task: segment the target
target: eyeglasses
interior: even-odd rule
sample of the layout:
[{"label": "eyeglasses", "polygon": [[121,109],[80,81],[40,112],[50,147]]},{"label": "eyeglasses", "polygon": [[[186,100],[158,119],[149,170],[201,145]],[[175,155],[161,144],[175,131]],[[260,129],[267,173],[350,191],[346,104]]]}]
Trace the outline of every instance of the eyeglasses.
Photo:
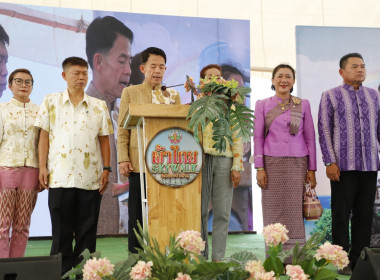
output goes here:
[{"label": "eyeglasses", "polygon": [[33,80],[31,79],[24,80],[19,78],[15,78],[13,79],[15,82],[15,84],[21,86],[24,82],[27,87],[31,87],[33,84]]}]

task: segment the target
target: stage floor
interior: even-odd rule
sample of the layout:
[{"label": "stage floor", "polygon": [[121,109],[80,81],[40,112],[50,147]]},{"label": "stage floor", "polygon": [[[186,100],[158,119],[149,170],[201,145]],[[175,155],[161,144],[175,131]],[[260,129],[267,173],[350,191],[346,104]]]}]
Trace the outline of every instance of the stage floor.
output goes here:
[{"label": "stage floor", "polygon": [[[263,261],[265,258],[265,248],[263,236],[259,234],[231,234],[228,237],[226,255],[227,257],[234,253],[243,250],[248,250],[253,252],[259,260]],[[97,251],[101,251],[101,257],[105,257],[115,264],[116,263],[127,258],[128,239],[125,237],[102,237],[97,239]],[[26,256],[47,256],[50,252],[51,240],[29,240],[26,251]],[[340,276],[338,280],[347,280],[351,277],[345,276]],[[209,237],[210,251],[211,253],[211,236]]]}]

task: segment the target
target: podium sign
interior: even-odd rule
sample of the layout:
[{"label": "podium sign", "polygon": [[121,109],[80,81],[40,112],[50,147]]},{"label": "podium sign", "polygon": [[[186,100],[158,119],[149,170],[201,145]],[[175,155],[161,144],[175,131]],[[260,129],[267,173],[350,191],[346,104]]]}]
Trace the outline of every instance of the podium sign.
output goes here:
[{"label": "podium sign", "polygon": [[[168,187],[160,183],[147,169],[145,162],[146,157],[151,162],[154,150],[157,152],[156,146],[147,152],[148,143],[160,133],[169,129],[169,133],[161,137],[171,137],[173,142],[173,146],[178,145],[177,141],[185,143],[191,140],[185,140],[186,129],[189,122],[186,118],[190,105],[142,104],[129,104],[127,112],[123,120],[123,127],[126,129],[137,129],[138,144],[140,167],[140,183],[144,187],[143,169],[145,172],[145,191],[143,187],[141,193],[143,209],[143,217],[147,217],[147,223],[143,222],[144,228],[148,229],[150,237],[157,239],[160,249],[164,252],[165,248],[169,243],[169,236],[176,234],[183,230],[201,230],[201,172],[203,157],[203,149],[197,150],[188,146],[181,148],[165,146],[165,152],[171,153],[176,149],[181,152],[187,152],[186,162],[190,162],[190,168],[194,167],[199,176],[190,173],[192,172],[183,172],[189,165],[183,166],[170,166],[168,175],[173,173],[173,169],[178,168],[176,174],[188,174],[192,181],[187,181],[186,185],[173,187]],[[152,166],[161,172],[161,179],[166,183],[172,180],[172,182],[181,180],[166,178],[167,174],[162,178],[166,166]],[[197,151],[197,167],[191,165],[194,160],[194,151]],[[163,163],[169,161],[169,155],[163,153]],[[160,157],[160,153],[154,154],[156,163],[161,161]],[[182,160],[181,165],[185,161],[182,153]],[[174,162],[173,154],[170,162]],[[163,142],[159,141],[157,145],[161,145]],[[144,151],[150,156],[144,155]],[[178,163],[179,158],[175,159]],[[176,129],[179,133],[175,132]]]},{"label": "podium sign", "polygon": [[163,130],[157,133],[151,140],[147,148],[145,161],[149,172],[157,182],[165,186],[174,187],[178,187],[186,185],[192,182],[197,177],[201,170],[203,165],[203,151],[201,147],[194,138],[192,134],[183,129],[176,127]]}]

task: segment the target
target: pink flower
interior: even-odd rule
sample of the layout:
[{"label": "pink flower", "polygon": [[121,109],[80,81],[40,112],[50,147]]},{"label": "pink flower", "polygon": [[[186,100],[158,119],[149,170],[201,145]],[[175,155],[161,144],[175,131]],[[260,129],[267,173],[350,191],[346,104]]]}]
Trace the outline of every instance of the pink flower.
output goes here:
[{"label": "pink flower", "polygon": [[265,272],[260,272],[256,273],[254,278],[250,278],[248,279],[259,280],[276,280],[275,273],[273,271],[267,272],[263,271]]},{"label": "pink flower", "polygon": [[184,274],[180,272],[180,273],[177,274],[177,278],[174,279],[176,280],[191,280],[191,279],[190,275],[186,274]]},{"label": "pink flower", "polygon": [[134,267],[133,265],[132,269],[130,273],[130,276],[132,280],[143,280],[147,279],[152,276],[151,268],[153,264],[152,261],[148,261],[147,263],[143,261],[138,261],[138,262]]},{"label": "pink flower", "polygon": [[94,259],[89,259],[85,264],[83,270],[82,269],[83,273],[84,280],[102,280],[102,277],[107,276],[113,275],[114,265],[110,263],[110,261],[105,258],[102,259],[98,258],[100,259],[92,258]]},{"label": "pink flower", "polygon": [[337,245],[333,245],[329,242],[328,241],[321,245],[314,256],[315,257],[317,261],[324,259],[329,263],[333,264],[335,266],[340,269],[342,269],[348,265],[349,261],[347,256],[347,252],[344,251],[342,247]]},{"label": "pink flower", "polygon": [[252,277],[254,277],[256,273],[260,272],[265,272],[265,270],[260,260],[259,261],[253,260],[249,260],[251,261],[246,262],[245,266],[245,270],[249,272],[251,276]]},{"label": "pink flower", "polygon": [[289,237],[287,235],[288,231],[285,226],[279,223],[275,223],[277,224],[271,224],[264,227],[263,232],[263,236],[265,240],[266,245],[269,246],[276,246],[281,242],[283,245],[287,240],[288,242]]},{"label": "pink flower", "polygon": [[186,251],[192,253],[199,254],[204,250],[205,246],[205,242],[202,240],[200,232],[192,230],[188,230],[190,231],[184,231],[177,235],[176,240],[179,240],[179,244],[181,248],[182,248]]},{"label": "pink flower", "polygon": [[245,265],[245,270],[249,272],[250,273],[250,277],[246,280],[268,280],[277,279],[273,276],[275,275],[274,272],[266,272],[261,262],[262,261],[250,260],[252,261],[248,261]]},{"label": "pink flower", "polygon": [[286,268],[286,275],[290,276],[290,280],[305,280],[309,279],[309,276],[306,274],[304,272],[301,266],[297,265],[287,265]]}]

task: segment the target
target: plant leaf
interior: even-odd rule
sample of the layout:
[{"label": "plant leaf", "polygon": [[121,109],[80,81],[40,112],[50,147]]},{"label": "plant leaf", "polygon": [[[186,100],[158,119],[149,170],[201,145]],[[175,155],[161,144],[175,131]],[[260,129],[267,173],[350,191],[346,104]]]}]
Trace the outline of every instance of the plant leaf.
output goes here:
[{"label": "plant leaf", "polygon": [[198,130],[200,126],[203,131],[210,121],[214,122],[218,118],[224,117],[225,113],[224,112],[227,106],[222,98],[216,94],[212,94],[214,95],[202,97],[191,104],[188,114],[187,119],[190,119],[190,121],[187,129],[192,131],[196,140],[199,144],[199,135]]},{"label": "plant leaf", "polygon": [[235,137],[240,138],[238,137],[242,137],[243,142],[249,142],[252,136],[253,136],[254,124],[254,118],[253,113],[254,111],[246,107],[245,105],[241,104],[236,104],[234,110],[230,110],[230,123],[231,127],[233,127],[232,131],[238,131]]},{"label": "plant leaf", "polygon": [[133,265],[137,263],[138,259],[139,259],[138,254],[132,254],[124,261],[118,262],[115,266],[113,277],[117,279],[128,279],[122,277],[130,274],[129,273]]},{"label": "plant leaf", "polygon": [[193,274],[197,276],[201,279],[214,279],[219,275],[221,275],[225,273],[229,268],[237,266],[237,264],[231,263],[226,263],[222,262],[222,263],[209,262],[205,262],[203,263],[199,263],[196,268],[193,272]]},{"label": "plant leaf", "polygon": [[282,262],[278,257],[272,256],[265,260],[263,266],[267,272],[273,271],[275,274],[278,277],[283,274],[284,270],[284,266]]},{"label": "plant leaf", "polygon": [[212,138],[215,142],[213,146],[214,149],[218,151],[226,151],[227,145],[227,141],[232,145],[233,145],[232,132],[230,128],[229,121],[224,118],[223,118],[216,120],[213,124],[212,131],[213,129],[213,136]]},{"label": "plant leaf", "polygon": [[241,270],[237,271],[231,271],[227,270],[223,275],[217,276],[216,280],[235,280],[248,279],[249,277],[249,273],[246,271]]},{"label": "plant leaf", "polygon": [[335,272],[326,268],[323,268],[317,272],[314,278],[314,280],[332,280],[336,279],[339,275]]},{"label": "plant leaf", "polygon": [[235,262],[243,265],[244,264],[248,261],[253,260],[257,260],[257,258],[252,252],[247,250],[242,250],[244,251],[240,251],[233,254],[228,258],[227,257],[226,261],[231,262]]},{"label": "plant leaf", "polygon": [[310,258],[312,259],[306,260],[302,263],[300,265],[304,271],[304,273],[310,275],[314,275],[313,265],[314,263],[314,258]]},{"label": "plant leaf", "polygon": [[292,255],[292,249],[288,249],[290,250],[285,250],[278,253],[278,255],[277,255],[279,259],[283,262]]}]

